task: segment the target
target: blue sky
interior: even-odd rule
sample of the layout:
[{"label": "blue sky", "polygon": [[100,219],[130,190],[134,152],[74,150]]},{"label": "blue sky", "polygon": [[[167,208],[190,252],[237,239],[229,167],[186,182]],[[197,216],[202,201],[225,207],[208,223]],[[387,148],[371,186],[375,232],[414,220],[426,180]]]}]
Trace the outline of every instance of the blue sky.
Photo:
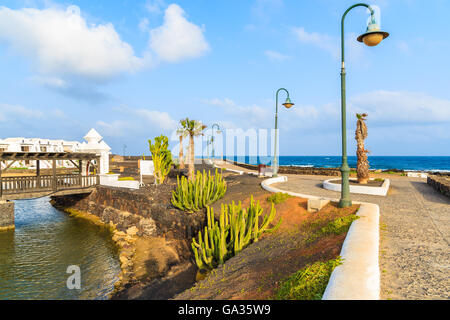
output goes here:
[{"label": "blue sky", "polygon": [[[18,136],[78,140],[92,127],[97,129],[116,153],[122,153],[122,145],[127,144],[127,154],[149,154],[147,140],[162,133],[171,135],[179,120],[187,116],[210,125],[217,122],[226,128],[257,128],[268,129],[273,127],[276,90],[281,87],[289,89],[295,108],[280,110],[280,155],[340,155],[340,149],[340,20],[342,13],[356,1],[317,0],[313,1],[278,0],[188,0],[173,2],[165,0],[141,0],[115,1],[97,0],[73,1],[5,0],[0,6],[0,138]],[[356,41],[356,37],[365,30],[368,14],[364,8],[355,8],[346,18],[346,49],[349,156],[354,154],[355,112],[367,112],[369,133],[366,145],[373,155],[450,155],[450,73],[449,0],[373,0],[367,3],[380,7],[382,28],[392,35],[376,47],[368,48]]]}]

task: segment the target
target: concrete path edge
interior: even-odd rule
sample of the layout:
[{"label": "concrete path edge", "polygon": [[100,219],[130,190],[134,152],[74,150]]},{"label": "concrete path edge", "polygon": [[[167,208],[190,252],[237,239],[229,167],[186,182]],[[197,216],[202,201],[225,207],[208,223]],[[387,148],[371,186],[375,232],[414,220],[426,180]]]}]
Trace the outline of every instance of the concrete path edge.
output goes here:
[{"label": "concrete path edge", "polygon": [[[353,202],[361,205],[357,213],[361,218],[354,221],[349,229],[340,254],[343,260],[343,264],[335,268],[331,275],[329,282],[321,300],[380,300],[380,294],[379,245],[379,224],[380,210],[378,205],[370,203],[360,202]],[[338,202],[338,199],[325,198],[296,193],[282,190],[271,186],[276,183],[287,182],[288,178],[285,176],[264,180],[261,185],[264,189],[270,192],[283,192],[298,197],[309,199],[316,199],[320,198]]]}]

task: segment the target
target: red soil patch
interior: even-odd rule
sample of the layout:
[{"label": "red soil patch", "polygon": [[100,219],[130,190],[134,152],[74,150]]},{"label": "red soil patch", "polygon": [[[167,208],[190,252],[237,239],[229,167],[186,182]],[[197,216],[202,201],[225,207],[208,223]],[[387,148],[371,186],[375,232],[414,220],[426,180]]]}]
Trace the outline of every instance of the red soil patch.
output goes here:
[{"label": "red soil patch", "polygon": [[[337,218],[356,213],[358,205],[343,209],[338,208],[336,204],[331,203],[316,213],[309,213],[306,209],[307,200],[293,197],[275,206],[277,213],[272,224],[276,224],[282,217],[282,223],[276,232],[264,235],[258,242],[254,243],[211,273],[206,279],[190,290],[189,289],[175,298],[180,299],[231,299],[236,300],[270,299],[279,287],[281,282],[292,274],[309,264],[319,261],[326,261],[337,258],[340,253],[346,234],[324,236],[310,243],[305,242],[306,236]],[[267,201],[268,194],[258,194],[254,200],[260,202],[265,214],[270,212],[272,204]],[[250,197],[241,202],[244,208],[250,204]]]}]

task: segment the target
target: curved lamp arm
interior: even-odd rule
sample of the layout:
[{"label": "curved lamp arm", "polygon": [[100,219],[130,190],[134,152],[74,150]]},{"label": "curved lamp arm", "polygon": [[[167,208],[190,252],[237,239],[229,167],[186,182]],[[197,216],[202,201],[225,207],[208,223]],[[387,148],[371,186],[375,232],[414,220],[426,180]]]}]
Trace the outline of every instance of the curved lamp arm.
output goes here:
[{"label": "curved lamp arm", "polygon": [[278,100],[279,92],[281,91],[285,91],[287,95],[288,100],[290,98],[288,90],[284,88],[281,88],[277,90],[276,95],[276,115],[278,112]]},{"label": "curved lamp arm", "polygon": [[341,24],[341,48],[342,64],[342,68],[345,68],[344,55],[345,57],[344,46],[344,26],[345,18],[347,15],[353,8],[361,6],[368,8],[370,11],[372,20],[374,20],[374,16],[375,12],[371,6],[367,4],[363,3],[358,3],[348,8],[345,12],[342,17]]}]

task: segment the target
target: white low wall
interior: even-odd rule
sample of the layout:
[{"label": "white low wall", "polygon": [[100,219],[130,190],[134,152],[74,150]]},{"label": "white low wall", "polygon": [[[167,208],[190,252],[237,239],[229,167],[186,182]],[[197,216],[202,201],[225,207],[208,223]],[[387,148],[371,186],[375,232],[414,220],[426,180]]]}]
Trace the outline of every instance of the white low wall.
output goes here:
[{"label": "white low wall", "polygon": [[354,221],[351,226],[345,239],[340,255],[343,260],[343,264],[336,267],[331,275],[330,279],[322,299],[325,300],[380,300],[380,281],[379,258],[379,206],[366,203],[361,205],[357,213],[361,218]]},{"label": "white low wall", "polygon": [[[388,192],[390,185],[390,179],[385,179],[381,187],[376,187],[360,185],[358,186],[354,185],[350,185],[350,193],[361,194],[375,195],[382,196],[386,196]],[[334,179],[330,179],[323,182],[323,188],[328,190],[340,192],[341,190],[341,184],[336,182],[339,180]]]},{"label": "white low wall", "polygon": [[[354,221],[351,226],[348,232],[341,251],[340,255],[343,260],[343,264],[335,268],[332,274],[322,299],[325,300],[380,300],[380,294],[379,245],[379,219],[380,213],[379,206],[371,203],[352,202],[361,205],[357,213],[361,218]],[[312,196],[283,190],[271,186],[272,184],[289,181],[286,175],[265,180],[261,184],[264,189],[271,192],[283,192],[298,197],[309,199],[318,199],[323,197]],[[336,202],[340,199],[324,198]]]},{"label": "white low wall", "polygon": [[407,176],[410,177],[422,178],[427,179],[428,175],[426,173],[416,172],[407,172]]},{"label": "white low wall", "polygon": [[100,176],[100,185],[113,187],[124,188],[135,189],[139,189],[139,181],[128,180],[126,181],[118,181],[120,174],[103,174],[98,176]]}]

